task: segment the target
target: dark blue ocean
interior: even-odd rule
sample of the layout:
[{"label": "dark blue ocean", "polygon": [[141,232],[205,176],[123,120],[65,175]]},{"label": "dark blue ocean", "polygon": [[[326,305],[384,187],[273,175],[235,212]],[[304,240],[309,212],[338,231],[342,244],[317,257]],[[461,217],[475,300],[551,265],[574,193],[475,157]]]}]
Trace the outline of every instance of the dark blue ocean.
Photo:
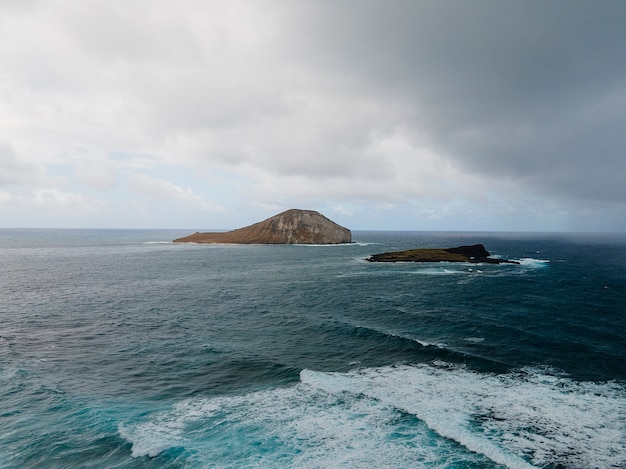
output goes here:
[{"label": "dark blue ocean", "polygon": [[[504,468],[626,468],[626,236],[488,233],[353,232],[354,244],[335,246],[173,244],[170,240],[190,233],[186,231],[66,230],[0,230],[0,467],[5,468]],[[481,242],[495,256],[520,261],[520,265],[372,263],[363,260],[373,253],[417,247],[448,247]]]}]

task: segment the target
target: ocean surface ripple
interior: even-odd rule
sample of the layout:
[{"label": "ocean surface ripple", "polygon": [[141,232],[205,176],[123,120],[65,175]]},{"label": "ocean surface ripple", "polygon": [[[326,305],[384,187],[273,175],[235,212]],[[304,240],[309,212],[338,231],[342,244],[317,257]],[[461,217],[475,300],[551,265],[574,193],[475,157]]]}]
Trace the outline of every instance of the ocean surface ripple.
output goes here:
[{"label": "ocean surface ripple", "polygon": [[[396,232],[354,232],[354,244],[337,246],[195,245],[168,242],[184,233],[162,230],[0,230],[0,468],[152,468],[257,467],[592,468],[626,468],[626,237],[608,235]],[[482,242],[494,255],[520,261],[519,265],[372,263],[363,260],[373,253],[419,247],[448,247]]]}]

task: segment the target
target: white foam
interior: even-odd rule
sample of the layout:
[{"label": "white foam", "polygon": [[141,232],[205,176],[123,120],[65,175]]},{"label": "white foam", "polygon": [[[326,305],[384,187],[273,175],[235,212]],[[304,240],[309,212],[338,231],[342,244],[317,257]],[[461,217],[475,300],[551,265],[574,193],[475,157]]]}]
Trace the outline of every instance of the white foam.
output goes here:
[{"label": "white foam", "polygon": [[[481,453],[498,463],[510,468],[541,466],[560,462],[572,467],[619,467],[626,459],[626,390],[623,385],[609,384],[579,383],[530,371],[499,376],[481,374],[443,364],[439,367],[425,366],[402,366],[363,370],[340,375],[303,372],[303,381],[330,392],[349,392],[362,394],[415,415],[442,436],[455,440],[470,450]],[[333,383],[333,375],[340,379]]]},{"label": "white foam", "polygon": [[[466,274],[474,274],[477,272],[481,273],[482,271],[475,269],[474,271],[470,270],[449,268],[450,263],[441,263],[404,263],[403,268],[398,268],[397,264],[393,263],[392,270],[388,268],[390,263],[380,263],[380,269],[364,272],[345,274],[341,276],[347,277],[359,275],[415,275],[438,276],[444,276]],[[362,263],[371,263],[365,258],[360,257],[353,259]],[[463,266],[468,265],[459,263],[458,265]],[[429,267],[424,267],[424,265],[429,265]]]},{"label": "white foam", "polygon": [[[443,349],[448,347],[448,345],[444,343],[431,343],[423,340],[417,339],[413,339],[414,341],[418,343],[424,347],[431,347],[431,346]],[[406,338],[408,337],[400,336],[399,335],[396,337]]]},{"label": "white foam", "polygon": [[291,246],[322,248],[346,247],[348,247],[367,245],[365,244],[353,242],[349,243],[343,243],[321,244],[316,244],[300,243],[288,244]]},{"label": "white foam", "polygon": [[[188,453],[190,465],[202,467],[288,467],[299,468],[322,467],[384,467],[390,464],[395,467],[415,467],[415,461],[432,464],[455,460],[455,446],[446,442],[433,444],[434,436],[427,427],[416,421],[402,423],[406,418],[394,408],[362,396],[342,395],[342,377],[329,376],[325,392],[303,383],[292,387],[256,392],[240,396],[186,399],[166,412],[159,413],[146,422],[118,427],[120,435],[132,443],[132,456],[137,457],[148,456],[152,457],[169,448],[183,446]],[[480,460],[470,454],[468,459],[475,462]],[[318,376],[318,382],[323,381],[323,374]]]},{"label": "white foam", "polygon": [[155,456],[167,448],[183,447],[191,465],[227,467],[415,467],[421,465],[431,467],[484,466],[489,460],[510,468],[525,468],[561,464],[567,467],[620,467],[626,459],[626,385],[581,383],[532,370],[500,375],[483,374],[443,362],[434,365],[398,366],[358,369],[343,374],[302,370],[300,384],[235,396],[187,399],[138,423],[120,425],[119,434],[132,443],[132,456]]},{"label": "white foam", "polygon": [[181,445],[181,439],[182,433],[180,428],[177,429],[167,425],[161,426],[151,422],[148,422],[140,426],[130,427],[123,425],[118,425],[118,431],[121,437],[132,443],[131,453],[133,457],[139,457],[146,456],[153,457],[170,448]]},{"label": "white foam", "polygon": [[[440,342],[429,342],[425,340],[411,337],[407,335],[400,333],[396,333],[389,330],[383,330],[379,328],[368,325],[359,325],[357,324],[352,327],[362,328],[378,333],[407,340],[415,341],[419,344],[424,347],[436,347],[442,349],[447,348],[448,344]],[[349,321],[344,324],[352,325]]]},{"label": "white foam", "polygon": [[523,266],[535,268],[540,268],[545,267],[551,262],[548,260],[544,259],[524,258],[523,258],[516,260]]},{"label": "white foam", "polygon": [[[332,393],[345,392],[360,393],[397,408],[415,415],[440,435],[458,442],[469,450],[486,456],[495,462],[510,468],[528,469],[534,467],[522,459],[510,453],[490,440],[472,432],[467,425],[469,418],[467,410],[450,402],[445,398],[447,393],[441,393],[439,388],[434,394],[432,390],[440,386],[434,386],[435,382],[424,383],[398,371],[407,369],[401,368],[382,368],[368,371],[367,374],[347,376],[332,375],[304,370],[300,375],[303,381]],[[419,393],[425,383],[427,388],[428,402],[422,399]],[[409,378],[408,382],[401,378]],[[334,382],[333,378],[340,378]]]},{"label": "white foam", "polygon": [[[465,271],[443,267],[428,267],[426,268],[420,268],[410,272],[421,275],[456,275],[466,273]],[[447,265],[449,264],[444,264]]]}]

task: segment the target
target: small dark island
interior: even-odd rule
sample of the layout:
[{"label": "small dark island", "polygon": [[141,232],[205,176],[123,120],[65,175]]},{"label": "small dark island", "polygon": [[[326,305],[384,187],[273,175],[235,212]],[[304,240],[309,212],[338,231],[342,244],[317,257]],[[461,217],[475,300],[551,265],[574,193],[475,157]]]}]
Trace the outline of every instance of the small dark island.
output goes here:
[{"label": "small dark island", "polygon": [[366,259],[371,262],[460,262],[479,263],[500,264],[504,263],[511,264],[519,264],[519,262],[508,260],[490,257],[490,254],[482,244],[475,244],[475,245],[455,247],[456,248],[420,248],[408,250],[375,254]]}]

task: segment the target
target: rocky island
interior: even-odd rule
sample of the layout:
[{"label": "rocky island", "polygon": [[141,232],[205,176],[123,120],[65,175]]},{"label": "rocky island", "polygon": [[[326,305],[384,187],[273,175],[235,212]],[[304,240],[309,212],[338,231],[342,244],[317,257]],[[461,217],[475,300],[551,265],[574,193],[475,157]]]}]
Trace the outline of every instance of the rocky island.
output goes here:
[{"label": "rocky island", "polygon": [[351,231],[337,224],[316,211],[295,209],[291,209],[249,226],[226,232],[197,232],[188,236],[174,240],[174,242],[209,243],[240,244],[342,244],[351,242]]},{"label": "rocky island", "polygon": [[504,263],[515,264],[519,264],[519,262],[490,257],[490,254],[482,244],[475,244],[475,245],[455,247],[456,248],[420,248],[408,250],[383,253],[370,256],[367,260],[371,262],[459,262],[482,263],[499,264]]}]

